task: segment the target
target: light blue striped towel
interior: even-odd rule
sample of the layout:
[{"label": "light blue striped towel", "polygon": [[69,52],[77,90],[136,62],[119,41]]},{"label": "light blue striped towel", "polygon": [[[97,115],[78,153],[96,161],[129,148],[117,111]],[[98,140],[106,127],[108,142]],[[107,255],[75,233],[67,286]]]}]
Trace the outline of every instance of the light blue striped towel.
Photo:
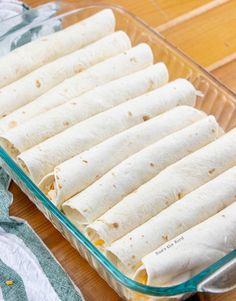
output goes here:
[{"label": "light blue striped towel", "polygon": [[0,169],[0,300],[9,301],[79,301],[83,300],[80,291],[74,285],[60,265],[28,224],[28,223],[21,219],[9,216],[9,208],[13,199],[12,195],[8,191],[9,178],[1,167]]},{"label": "light blue striped towel", "polygon": [[60,29],[61,25],[61,20],[52,20],[45,23],[42,21],[48,20],[55,15],[60,7],[60,2],[54,2],[45,4],[34,9],[29,9],[29,7],[25,5],[21,2],[17,0],[0,0],[0,57],[6,54],[10,51],[24,44],[43,36],[47,35],[56,31]]}]

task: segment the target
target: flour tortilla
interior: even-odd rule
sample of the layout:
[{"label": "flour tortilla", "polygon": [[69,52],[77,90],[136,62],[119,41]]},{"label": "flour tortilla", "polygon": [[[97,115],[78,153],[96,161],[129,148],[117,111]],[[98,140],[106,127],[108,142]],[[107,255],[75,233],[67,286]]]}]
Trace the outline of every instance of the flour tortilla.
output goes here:
[{"label": "flour tortilla", "polygon": [[31,119],[35,116],[54,108],[59,105],[63,104],[73,98],[77,97],[86,92],[111,81],[122,77],[150,66],[153,62],[153,55],[150,47],[146,44],[139,44],[139,45],[121,54],[106,60],[91,67],[77,75],[73,76],[41,96],[30,103],[22,107],[0,120],[0,127],[8,127],[15,123],[20,124],[27,120]]},{"label": "flour tortilla", "polygon": [[39,185],[45,194],[49,195],[54,194],[53,200],[56,204],[63,202],[90,185],[97,180],[112,168],[131,155],[149,145],[157,141],[163,137],[187,126],[204,117],[204,114],[190,107],[180,106],[165,113],[160,116],[118,134],[90,149],[64,162],[55,168],[54,172],[45,177]]},{"label": "flour tortilla", "polygon": [[[97,164],[96,169],[97,175],[100,176],[118,164],[129,156],[149,145],[172,133],[181,129],[201,119],[205,116],[202,112],[187,106],[182,106],[171,110],[147,122],[146,124],[142,124],[124,132],[119,135],[115,136],[108,141],[101,144],[85,153],[81,154],[82,163],[80,163],[81,169],[81,173],[80,177],[83,181],[83,171],[87,172],[85,178],[89,178],[89,174],[96,175],[92,169],[93,164]],[[97,201],[90,197],[90,187],[89,187],[63,204],[63,210],[71,221],[78,226],[82,223],[87,224],[93,222],[97,217],[98,213],[93,210],[94,203]],[[44,191],[48,195],[53,194],[53,190],[50,190],[50,185],[48,185],[49,189]],[[82,166],[84,158],[88,162],[85,167]],[[104,211],[103,208],[103,204],[100,204],[101,215]],[[112,153],[110,160],[108,155]],[[55,185],[60,185],[56,181]],[[59,200],[55,197],[54,197],[55,201]],[[97,155],[95,158],[91,155]],[[60,165],[59,170],[56,172],[60,172]],[[89,164],[91,165],[87,170]]]},{"label": "flour tortilla", "polygon": [[[197,122],[190,126],[168,136],[135,154],[115,167],[99,180],[89,187],[90,192],[93,192],[93,207],[93,217],[97,213],[100,218],[88,227],[88,233],[91,240],[96,244],[103,248],[126,234],[126,224],[119,224],[118,228],[112,226],[117,224],[116,218],[117,212],[112,207],[133,191],[154,177],[168,166],[213,141],[219,136],[219,126],[213,116],[209,116]],[[127,207],[127,210],[123,212],[124,215],[131,210],[134,212],[135,208]],[[100,209],[102,203],[104,215],[102,217]]]},{"label": "flour tortilla", "polygon": [[21,152],[32,147],[72,126],[77,123],[86,119],[96,114],[111,108],[124,102],[132,98],[143,94],[165,84],[168,80],[168,72],[166,67],[163,63],[159,63],[143,70],[99,87],[84,94],[60,106],[41,114],[4,134],[1,137],[7,140],[8,145],[12,145]]},{"label": "flour tortilla", "polygon": [[141,186],[134,192],[127,196],[111,209],[113,212],[112,219],[117,227],[113,227],[114,234],[124,229],[127,234],[150,219],[182,197],[214,178],[218,175],[236,164],[236,128],[215,141],[198,150],[166,168],[155,177],[148,182]]},{"label": "flour tortilla", "polygon": [[[30,102],[62,82],[66,79],[71,77],[96,64],[109,58],[119,54],[131,48],[131,43],[126,33],[119,31],[103,38],[84,48],[60,58],[37,69],[18,80],[1,89],[0,98],[0,117],[5,116],[22,106]],[[11,126],[17,125],[16,121],[15,123],[11,123]]]},{"label": "flour tortilla", "polygon": [[156,116],[172,108],[177,105],[194,102],[196,97],[192,91],[183,95],[175,83],[171,83],[141,96],[130,100],[104,112],[98,114],[86,120],[75,125],[61,133],[22,153],[18,156],[19,162],[23,167],[27,167],[26,169],[33,180],[37,183],[47,174],[53,171],[54,168],[61,163],[86,150],[116,134]]},{"label": "flour tortilla", "polygon": [[169,286],[181,283],[189,279],[236,248],[236,203],[234,203],[202,223],[190,229],[146,256],[142,260],[143,264],[138,270],[134,276],[134,279],[148,285],[155,286]]},{"label": "flour tortilla", "polygon": [[113,32],[115,27],[115,17],[111,9],[106,9],[88,18],[65,29],[34,41],[16,49],[0,59],[0,87],[3,87],[22,77],[43,65],[56,59],[62,56],[77,50]]},{"label": "flour tortilla", "polygon": [[[150,114],[147,114],[148,104],[150,105],[153,101],[153,112],[157,111],[155,112],[161,113],[177,105],[184,104],[194,105],[196,97],[195,90],[191,84],[187,80],[179,79],[159,89],[157,89],[151,92],[133,100],[129,102],[134,103],[136,107],[137,100],[138,101],[143,103],[143,109],[141,109],[139,113],[144,112],[140,121],[148,119]],[[81,162],[79,156],[77,160],[71,166],[67,165],[66,169],[62,168],[62,175],[56,173],[55,177],[61,182],[66,183],[58,185],[63,187],[61,188],[62,194],[66,194],[62,191],[71,191],[71,193],[76,193],[80,190],[76,190],[79,185],[83,185],[84,181],[83,182],[77,181],[82,171],[78,168],[78,164]],[[130,106],[130,110],[125,109],[129,103],[127,103],[119,107],[119,110],[126,110],[127,112],[126,119],[134,118],[136,114]],[[68,171],[70,175],[70,180],[66,180],[68,175]],[[97,176],[96,168],[94,168],[94,172]],[[70,189],[67,188],[69,184]],[[151,109],[150,112],[152,113]],[[72,196],[73,194],[69,195]]]},{"label": "flour tortilla", "polygon": [[142,258],[173,238],[194,226],[202,222],[225,208],[231,204],[236,200],[236,167],[233,167],[207,183],[201,186],[157,215],[112,244],[109,250],[108,254],[115,259],[119,266],[126,271],[135,270],[141,263]]},{"label": "flour tortilla", "polygon": [[[112,216],[112,207],[124,198],[124,197],[159,173],[163,169],[167,166],[197,149],[205,145],[215,139],[218,135],[218,125],[212,116],[208,118],[197,123],[197,124],[168,136],[158,141],[130,157],[116,166],[85,190],[75,196],[70,200],[64,203],[63,209],[68,217],[77,225],[80,223],[91,223],[97,218],[104,214],[98,221],[89,226],[89,235],[93,241],[99,241],[99,245],[104,247],[104,242],[109,243],[114,240],[113,235],[119,235],[119,230],[123,231],[122,226],[114,231],[112,225],[116,223],[111,222]],[[59,185],[63,187],[63,182],[56,177],[55,187]],[[63,188],[55,190],[60,194]],[[62,175],[61,167],[57,175]],[[103,222],[103,216],[106,221],[107,216],[109,221]],[[198,135],[197,139],[195,135]]]}]

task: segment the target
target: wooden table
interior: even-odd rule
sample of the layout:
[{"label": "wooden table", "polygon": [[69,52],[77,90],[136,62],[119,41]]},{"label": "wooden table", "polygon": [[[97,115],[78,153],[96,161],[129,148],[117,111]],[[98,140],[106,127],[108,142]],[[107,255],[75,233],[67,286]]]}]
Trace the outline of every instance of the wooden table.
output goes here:
[{"label": "wooden table", "polygon": [[[197,62],[205,67],[215,75],[219,79],[236,92],[236,0],[217,0],[213,1],[207,0],[108,0],[105,2],[118,4],[125,7],[144,20],[159,31],[167,38],[191,57]],[[115,301],[122,300],[116,294],[78,254],[60,234],[54,228],[35,207],[19,189],[16,185],[12,184],[11,189],[14,195],[14,203],[11,209],[11,214],[26,219],[39,235],[81,290],[84,296],[87,301]],[[236,300],[236,290],[222,295],[206,295],[198,294],[190,300],[218,301],[222,300],[227,301],[232,301]],[[36,6],[49,1],[45,0],[26,0],[29,5]]]}]

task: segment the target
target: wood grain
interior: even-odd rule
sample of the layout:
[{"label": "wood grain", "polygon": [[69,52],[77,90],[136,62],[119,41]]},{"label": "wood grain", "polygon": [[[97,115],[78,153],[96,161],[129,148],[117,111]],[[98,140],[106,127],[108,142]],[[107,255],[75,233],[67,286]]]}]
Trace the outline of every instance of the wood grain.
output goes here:
[{"label": "wood grain", "polygon": [[[203,66],[210,66],[211,72],[224,83],[229,86],[232,90],[236,91],[236,60],[224,61],[225,57],[228,58],[236,53],[236,1],[206,0],[106,0],[106,3],[120,4],[144,20],[150,25],[162,31],[163,35]],[[14,202],[10,211],[11,214],[22,218],[28,221],[45,243],[81,290],[84,296],[87,301],[117,301],[122,299],[115,293],[79,255],[50,223],[46,219],[27,198],[16,185],[12,184],[10,189],[14,195]],[[192,301],[200,300],[203,301],[231,301],[236,300],[236,292],[233,291],[222,295],[206,294],[198,294],[191,298]],[[32,6],[36,6],[48,2],[47,0],[27,0],[27,3]],[[103,1],[97,0],[98,3]]]},{"label": "wood grain", "polygon": [[200,64],[204,66],[207,66],[235,52],[236,52],[236,36],[235,32],[236,24],[236,2],[234,0],[228,2],[200,15],[167,30],[163,32],[164,36],[190,56]]},{"label": "wood grain", "polygon": [[[190,11],[190,10],[198,8],[200,6],[212,2],[209,0],[184,0],[178,1],[180,0],[143,0],[139,1],[135,0],[110,0],[105,2],[118,4],[128,9],[148,23],[151,27],[156,27],[169,21]],[[103,2],[105,1],[96,1],[99,2]]]},{"label": "wood grain", "polygon": [[[190,10],[183,14],[175,18],[168,21],[169,22],[164,23],[156,28],[159,32],[162,32],[173,27],[192,19],[204,13],[204,14],[220,5],[227,3],[230,0],[214,0],[216,1],[211,1],[194,9]],[[191,3],[191,2],[192,1],[188,2]]]},{"label": "wood grain", "polygon": [[212,72],[214,75],[215,76],[226,85],[229,87],[236,93],[236,59],[229,63],[217,68],[213,71]]}]

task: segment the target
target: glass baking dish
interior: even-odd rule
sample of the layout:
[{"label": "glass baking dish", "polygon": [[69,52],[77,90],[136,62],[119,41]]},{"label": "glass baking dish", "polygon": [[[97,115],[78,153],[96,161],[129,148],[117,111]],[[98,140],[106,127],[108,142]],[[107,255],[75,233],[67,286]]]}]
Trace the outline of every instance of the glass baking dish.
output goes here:
[{"label": "glass baking dish", "polygon": [[[125,276],[110,262],[103,255],[48,199],[34,184],[7,154],[1,147],[0,149],[0,163],[16,183],[29,198],[38,208],[52,223],[61,233],[79,252],[91,265],[124,300],[166,300],[170,298],[185,298],[198,291],[215,292],[223,292],[236,287],[236,249],[220,260],[189,280],[176,286],[168,287],[152,287],[140,284]],[[121,7],[102,4],[97,4],[96,1],[88,3],[87,0],[85,6],[75,2],[71,3],[62,1],[51,3],[56,7],[55,14],[46,19],[24,26],[20,26],[12,32],[0,38],[0,45],[14,33],[15,38],[23,33],[32,32],[36,27],[50,26],[59,21],[60,25],[57,29],[66,27],[104,8],[112,8],[117,20],[117,28],[126,31],[130,37],[133,45],[143,42],[147,43],[152,47],[155,59],[155,62],[162,61],[167,65],[170,73],[170,80],[180,77],[186,78],[192,82],[196,88],[203,93],[203,97],[198,97],[196,106],[207,113],[215,116],[222,127],[227,131],[236,125],[236,95],[219,82],[211,75],[168,42],[157,32],[149,27],[139,19]],[[22,38],[22,45],[24,42]]]}]

